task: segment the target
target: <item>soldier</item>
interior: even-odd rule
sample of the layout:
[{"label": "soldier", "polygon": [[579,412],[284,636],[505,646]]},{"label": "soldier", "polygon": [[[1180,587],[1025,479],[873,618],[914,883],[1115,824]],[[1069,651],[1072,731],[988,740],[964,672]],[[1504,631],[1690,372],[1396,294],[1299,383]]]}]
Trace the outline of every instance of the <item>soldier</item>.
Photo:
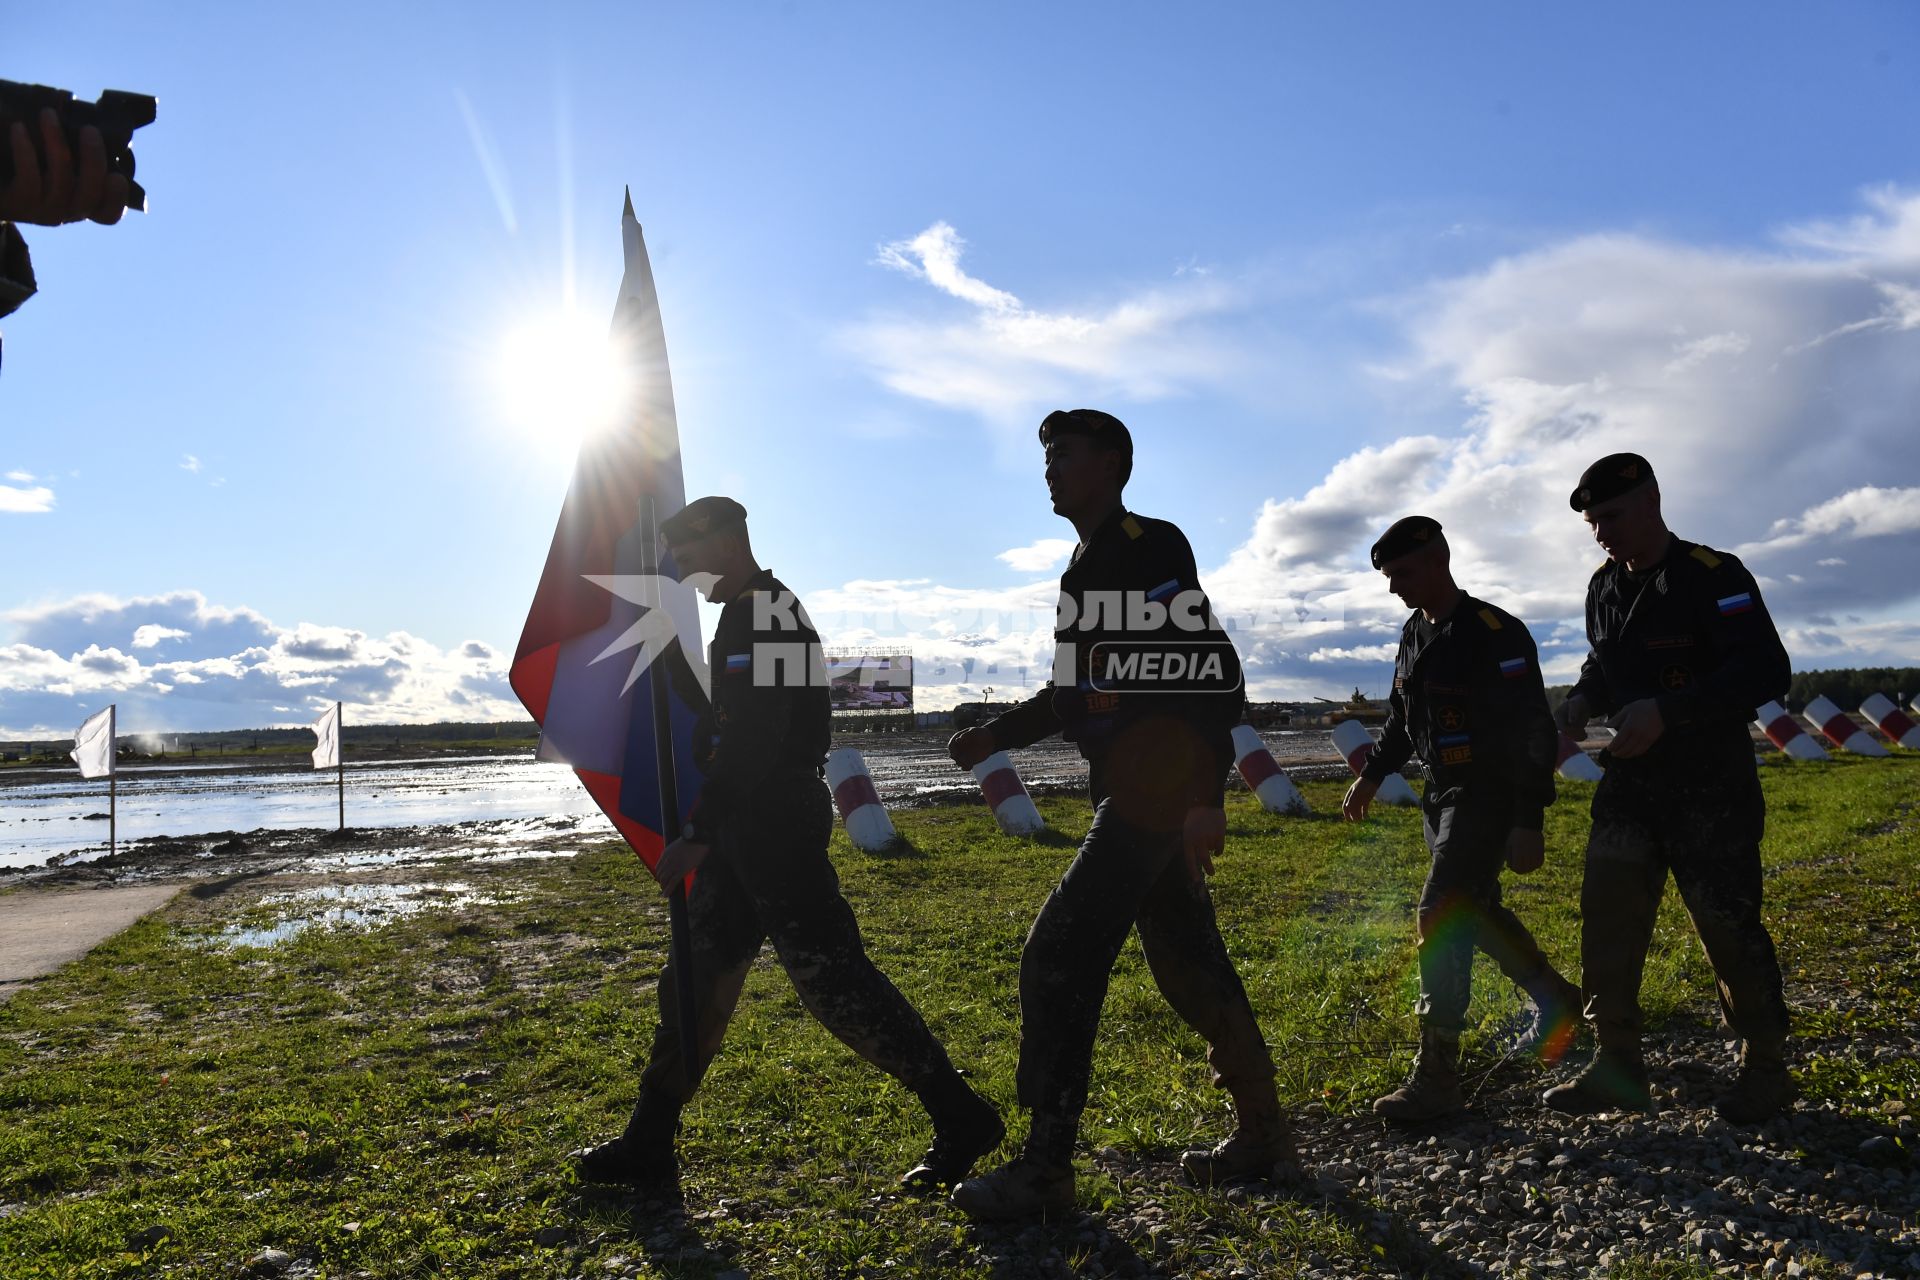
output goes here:
[{"label": "soldier", "polygon": [[1648,1106],[1650,1096],[1640,1048],[1642,971],[1667,875],[1671,872],[1716,974],[1723,1017],[1742,1042],[1738,1076],[1715,1107],[1731,1123],[1756,1124],[1790,1104],[1796,1091],[1783,1057],[1788,1024],[1779,963],[1761,915],[1764,808],[1748,726],[1759,704],[1786,696],[1790,663],[1752,576],[1734,556],[1674,537],[1662,520],[1659,488],[1649,463],[1635,454],[1614,454],[1589,466],[1569,499],[1608,556],[1587,585],[1586,620],[1591,652],[1557,719],[1577,738],[1594,715],[1616,727],[1606,774],[1595,793],[1582,896],[1583,984],[1599,1048],[1581,1074],[1544,1094],[1547,1105],[1572,1114]]},{"label": "soldier", "polygon": [[724,606],[710,648],[711,702],[695,733],[705,778],[691,818],[654,867],[659,884],[670,887],[698,868],[686,902],[693,945],[697,1045],[682,1045],[672,960],[658,982],[659,1022],[633,1114],[623,1135],[577,1156],[584,1179],[638,1185],[673,1181],[679,1171],[673,1144],[683,1105],[720,1046],[752,961],[768,938],[805,1006],[836,1038],[916,1093],[934,1123],[934,1140],[923,1161],[900,1180],[911,1191],[943,1190],[963,1178],[976,1160],[1001,1142],[1005,1129],[995,1109],[964,1082],[916,1010],[870,960],[827,853],[834,818],[821,771],[830,733],[829,698],[818,636],[792,592],[755,561],[742,507],[727,497],[697,499],[663,523],[661,531],[681,575]]},{"label": "soldier", "polygon": [[1030,930],[1019,967],[1022,1028],[1016,1087],[1032,1121],[1022,1154],[996,1171],[960,1184],[953,1201],[974,1219],[1012,1218],[1067,1209],[1075,1199],[1071,1154],[1089,1086],[1093,1046],[1110,970],[1134,926],[1155,981],[1176,1012],[1207,1041],[1214,1078],[1233,1097],[1238,1129],[1228,1140],[1181,1156],[1185,1173],[1202,1185],[1269,1173],[1296,1160],[1289,1126],[1279,1107],[1270,1054],[1218,929],[1205,880],[1224,841],[1223,783],[1244,701],[1238,657],[1213,619],[1188,542],[1174,525],[1127,512],[1120,499],[1132,466],[1131,436],[1118,418],[1085,409],[1051,413],[1039,428],[1054,511],[1072,521],[1080,540],[1061,582],[1053,681],[1033,698],[951,739],[950,754],[966,769],[998,750],[1029,745],[1058,732],[1088,760],[1094,824]]},{"label": "soldier", "polygon": [[1411,515],[1393,524],[1371,549],[1371,564],[1386,576],[1390,590],[1415,611],[1403,626],[1385,730],[1378,748],[1347,793],[1342,811],[1350,821],[1363,820],[1381,783],[1417,753],[1427,779],[1422,801],[1423,831],[1433,861],[1418,906],[1421,1042],[1412,1071],[1404,1085],[1374,1102],[1375,1114],[1403,1124],[1433,1120],[1465,1110],[1457,1070],[1459,1041],[1469,1003],[1473,950],[1484,950],[1535,1003],[1535,1041],[1550,1059],[1562,1053],[1580,1014],[1579,990],[1556,971],[1521,921],[1500,900],[1501,863],[1525,875],[1544,860],[1543,814],[1553,800],[1557,741],[1533,642],[1524,622],[1460,589],[1451,574],[1449,547],[1438,521]]}]

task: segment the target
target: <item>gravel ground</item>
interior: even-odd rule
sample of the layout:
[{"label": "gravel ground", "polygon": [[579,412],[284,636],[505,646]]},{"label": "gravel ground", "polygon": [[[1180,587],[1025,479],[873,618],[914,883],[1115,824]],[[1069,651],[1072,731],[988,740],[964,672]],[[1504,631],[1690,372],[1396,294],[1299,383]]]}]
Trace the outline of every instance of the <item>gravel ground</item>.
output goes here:
[{"label": "gravel ground", "polygon": [[[969,1227],[965,1239],[971,1262],[998,1280],[1127,1277],[1244,1280],[1289,1273],[1325,1280],[1354,1275],[1607,1277],[1630,1259],[1639,1269],[1684,1260],[1724,1276],[1906,1277],[1920,1275],[1920,1172],[1904,1153],[1915,1145],[1916,1120],[1897,1105],[1881,1119],[1841,1113],[1832,1103],[1804,1104],[1760,1127],[1738,1128],[1718,1119],[1710,1102],[1732,1075],[1733,1047],[1714,1029],[1671,1025],[1647,1041],[1656,1110],[1582,1118],[1560,1116],[1538,1104],[1539,1093],[1585,1058],[1583,1046],[1562,1067],[1504,1066],[1480,1076],[1472,1112],[1457,1121],[1418,1129],[1397,1129],[1367,1117],[1333,1116],[1314,1103],[1297,1120],[1308,1173],[1301,1181],[1244,1183],[1221,1192],[1220,1218],[1255,1216],[1277,1242],[1287,1234],[1274,1215],[1282,1203],[1336,1216],[1377,1249],[1373,1262],[1326,1258],[1284,1243],[1252,1257],[1195,1215],[1173,1155],[1102,1148],[1080,1158],[1122,1188],[1119,1207],[1051,1222]],[[632,1202],[632,1225],[651,1262],[720,1259],[703,1241],[703,1226],[725,1218],[755,1220],[785,1212],[749,1198],[703,1204]],[[1919,1047],[1911,1034],[1873,1045],[1797,1043],[1797,1053],[1912,1056]]]}]

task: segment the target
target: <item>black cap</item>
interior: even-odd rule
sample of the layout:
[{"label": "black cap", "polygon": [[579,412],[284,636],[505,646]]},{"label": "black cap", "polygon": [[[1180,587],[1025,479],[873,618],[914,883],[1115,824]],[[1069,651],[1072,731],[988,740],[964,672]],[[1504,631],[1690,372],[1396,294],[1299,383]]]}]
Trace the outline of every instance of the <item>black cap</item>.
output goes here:
[{"label": "black cap", "polygon": [[744,526],[747,514],[745,508],[733,499],[722,496],[706,496],[694,500],[660,524],[660,533],[669,543],[689,541],[730,526]]},{"label": "black cap", "polygon": [[1587,468],[1569,499],[1570,507],[1577,512],[1583,512],[1593,505],[1605,502],[1628,492],[1653,479],[1655,475],[1650,464],[1641,456],[1633,453],[1618,453],[1604,457]]},{"label": "black cap", "polygon": [[1372,546],[1370,556],[1372,567],[1380,570],[1389,562],[1442,540],[1442,526],[1433,518],[1417,515],[1400,518]]}]

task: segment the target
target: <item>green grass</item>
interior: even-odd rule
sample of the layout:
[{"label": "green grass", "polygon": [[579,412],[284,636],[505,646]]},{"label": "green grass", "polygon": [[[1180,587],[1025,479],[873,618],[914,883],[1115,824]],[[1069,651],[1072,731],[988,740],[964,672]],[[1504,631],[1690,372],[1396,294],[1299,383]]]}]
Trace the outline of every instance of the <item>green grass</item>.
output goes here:
[{"label": "green grass", "polygon": [[[0,1273],[14,1280],[56,1276],[230,1276],[261,1247],[285,1248],[331,1276],[599,1276],[616,1256],[642,1274],[704,1277],[734,1266],[755,1276],[982,1275],[1010,1235],[975,1234],[945,1205],[895,1198],[890,1187],[927,1141],[914,1101],[827,1036],[802,1010],[769,952],[755,968],[723,1052],[686,1119],[686,1222],[679,1228],[575,1185],[563,1153],[618,1130],[654,1020],[652,985],[667,934],[661,900],[630,855],[604,844],[575,859],[450,869],[502,904],[418,915],[369,932],[311,930],[272,950],[208,945],[222,927],[269,918],[245,899],[176,904],[0,1006],[0,1205]],[[1426,865],[1413,812],[1380,808],[1365,826],[1338,822],[1336,785],[1308,784],[1313,819],[1271,818],[1242,794],[1230,801],[1230,843],[1214,885],[1222,925],[1277,1057],[1287,1100],[1352,1113],[1399,1076],[1414,1032],[1412,906]],[[1164,1207],[1168,1244],[1137,1251],[1172,1275],[1283,1274],[1314,1256],[1344,1271],[1395,1266],[1396,1253],[1314,1199],[1230,1198],[1184,1189],[1166,1164],[1184,1144],[1227,1131],[1226,1101],[1208,1083],[1202,1045],[1164,1005],[1130,942],[1106,1004],[1083,1145],[1127,1154],[1081,1163],[1081,1206],[1114,1226],[1148,1200]],[[1920,771],[1909,758],[1767,769],[1769,911],[1804,1031],[1829,1036],[1905,1028],[1920,978],[1911,938],[1919,927]],[[897,815],[911,852],[869,858],[835,837],[835,857],[874,956],[991,1096],[1012,1112],[1020,941],[1090,816],[1082,801],[1041,802],[1055,833],[1034,842],[1005,839],[971,806]],[[1509,900],[1565,969],[1577,969],[1579,857],[1591,788],[1563,782],[1542,873],[1507,879]],[[1651,1021],[1708,1016],[1712,979],[1674,894],[1668,894],[1649,963],[1645,999]],[[1807,1093],[1867,1114],[1920,1101],[1916,1064],[1813,1055],[1799,1063]],[[1473,1014],[1489,1027],[1517,1007],[1515,994],[1482,957]],[[1075,1227],[1037,1238],[1075,1262]]]}]

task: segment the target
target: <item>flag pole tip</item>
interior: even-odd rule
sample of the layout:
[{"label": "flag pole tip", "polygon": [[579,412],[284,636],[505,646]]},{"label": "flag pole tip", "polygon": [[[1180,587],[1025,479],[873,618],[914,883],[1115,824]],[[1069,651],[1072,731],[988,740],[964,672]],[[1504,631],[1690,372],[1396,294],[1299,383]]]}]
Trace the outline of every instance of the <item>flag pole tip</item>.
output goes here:
[{"label": "flag pole tip", "polygon": [[630,186],[625,188],[625,196],[624,217],[630,219],[636,218],[631,198]]}]

